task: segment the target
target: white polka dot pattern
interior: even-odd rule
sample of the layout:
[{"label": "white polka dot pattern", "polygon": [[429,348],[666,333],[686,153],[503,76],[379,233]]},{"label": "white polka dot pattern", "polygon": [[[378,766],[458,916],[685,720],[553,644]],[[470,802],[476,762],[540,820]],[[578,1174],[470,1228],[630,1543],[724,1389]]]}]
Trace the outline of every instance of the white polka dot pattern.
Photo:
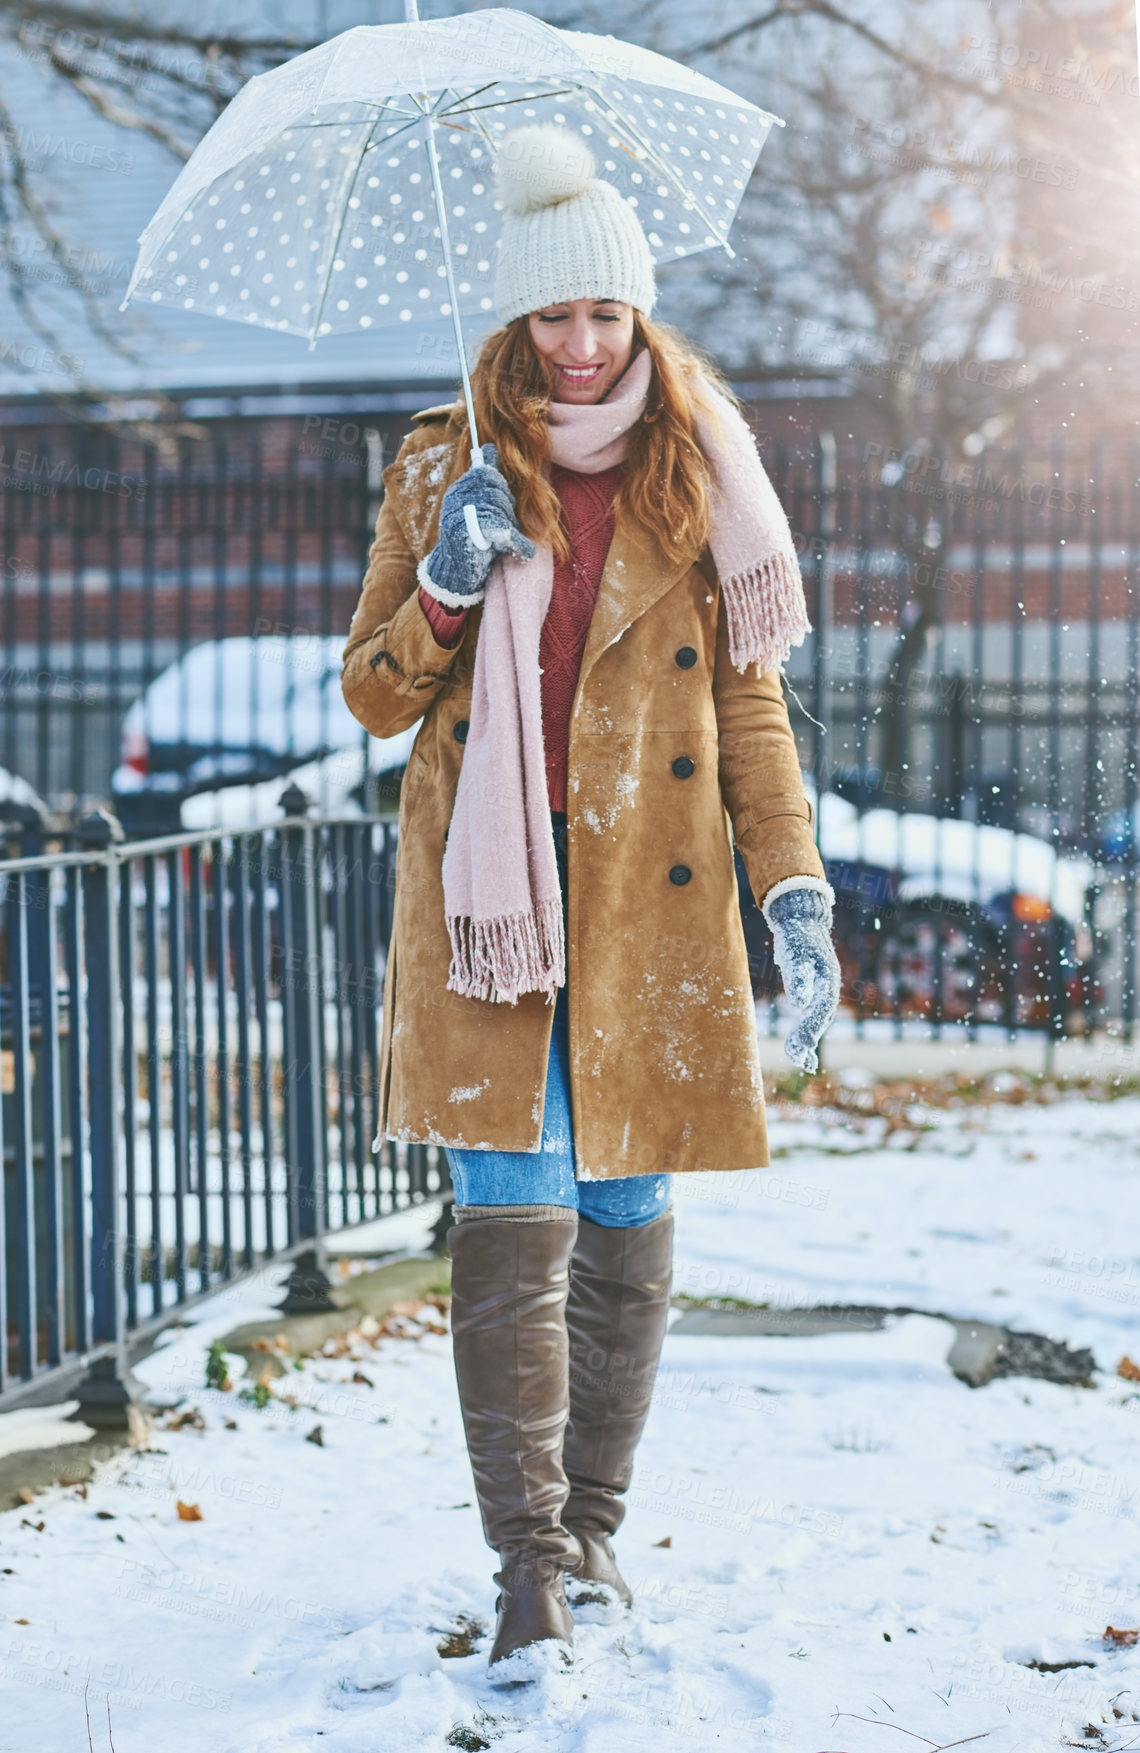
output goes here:
[{"label": "white polka dot pattern", "polygon": [[[494,145],[503,134],[527,121],[549,121],[582,132],[604,177],[634,207],[657,265],[728,243],[732,221],[773,118],[703,78],[645,51],[629,51],[638,75],[622,77],[613,41],[554,30],[522,14],[486,12],[415,26],[360,27],[248,84],[203,141],[145,232],[128,296],[293,332],[308,337],[452,315],[421,108],[431,103],[459,312],[485,317],[491,312],[500,207],[493,194]],[[427,93],[395,90],[389,83],[411,31],[444,33],[444,27],[463,27],[466,45]],[[511,20],[510,49],[491,42],[493,20]],[[502,76],[510,62],[534,69],[526,79]],[[668,83],[646,82],[645,67],[668,70]]]}]

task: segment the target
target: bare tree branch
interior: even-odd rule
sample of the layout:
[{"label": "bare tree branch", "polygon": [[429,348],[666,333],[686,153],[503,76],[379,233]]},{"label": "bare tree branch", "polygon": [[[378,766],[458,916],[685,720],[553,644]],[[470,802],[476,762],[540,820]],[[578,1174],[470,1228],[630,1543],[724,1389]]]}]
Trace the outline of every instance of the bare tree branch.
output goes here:
[{"label": "bare tree branch", "polygon": [[5,0],[0,9],[0,27],[12,20],[21,23],[34,22],[38,31],[70,30],[81,36],[115,42],[146,42],[193,49],[200,53],[221,53],[240,60],[250,57],[289,57],[314,46],[318,40],[291,34],[264,36],[221,36],[199,32],[171,23],[151,23],[142,12],[133,12],[129,17],[49,0]]},{"label": "bare tree branch", "polygon": [[72,88],[103,119],[125,129],[139,132],[156,142],[178,159],[185,161],[189,159],[197,142],[182,140],[161,123],[113,102],[89,76],[75,73],[60,57],[53,53],[52,64],[69,82]]},{"label": "bare tree branch", "polygon": [[[92,331],[114,348],[124,350],[121,338],[108,329],[98,305],[77,269],[69,259],[66,243],[51,221],[42,202],[32,186],[11,112],[0,97],[0,132],[10,163],[8,180],[22,210],[43,242],[65,285],[80,297]],[[14,232],[10,214],[5,201],[0,208],[0,237],[14,300],[28,325],[47,345],[55,347],[56,339],[50,327],[43,323],[29,297],[28,284],[30,277],[12,247]],[[0,182],[0,200],[3,194],[3,186]]]},{"label": "bare tree branch", "polygon": [[[777,4],[766,12],[741,22],[716,36],[694,45],[674,51],[675,59],[688,62],[705,55],[715,54],[779,21],[810,16],[825,20],[852,34],[885,59],[926,78],[936,71],[929,62],[911,54],[900,44],[893,43],[859,19],[828,0],[777,0]],[[985,85],[941,70],[937,75],[945,88],[988,101],[998,101],[1000,93]]]}]

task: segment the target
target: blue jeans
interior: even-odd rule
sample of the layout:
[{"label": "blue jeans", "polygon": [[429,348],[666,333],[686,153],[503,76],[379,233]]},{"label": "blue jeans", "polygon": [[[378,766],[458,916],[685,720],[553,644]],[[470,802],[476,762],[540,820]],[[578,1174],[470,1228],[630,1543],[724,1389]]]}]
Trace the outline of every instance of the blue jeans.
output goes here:
[{"label": "blue jeans", "polygon": [[[647,1223],[669,1210],[672,1176],[651,1174],[591,1181],[576,1181],[569,1075],[568,997],[565,985],[557,994],[547,1071],[543,1131],[536,1153],[446,1148],[457,1205],[553,1205],[577,1209],[583,1217],[606,1228],[636,1227]],[[554,813],[555,842],[564,902],[567,893],[565,816]]]}]

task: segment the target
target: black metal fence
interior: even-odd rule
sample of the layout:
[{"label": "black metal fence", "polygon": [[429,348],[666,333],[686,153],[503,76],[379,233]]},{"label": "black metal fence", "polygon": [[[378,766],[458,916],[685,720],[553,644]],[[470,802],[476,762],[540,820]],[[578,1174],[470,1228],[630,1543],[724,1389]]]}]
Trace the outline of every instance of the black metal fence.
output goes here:
[{"label": "black metal fence", "polygon": [[388,822],[295,819],[243,834],[199,833],[145,843],[116,842],[106,818],[88,819],[81,849],[0,863],[3,898],[3,1198],[0,1202],[0,1406],[82,1357],[122,1361],[127,1341],[168,1320],[172,1312],[262,1263],[297,1257],[326,1236],[447,1192],[446,1159],[432,1147],[372,1143],[377,1131],[377,1018],[391,918],[394,830]]},{"label": "black metal fence", "polygon": [[[355,604],[376,509],[383,445],[379,429],[338,422],[356,442],[319,443],[298,432],[284,445],[253,421],[197,438],[177,433],[161,444],[137,442],[86,428],[28,435],[18,447],[5,442],[0,482],[0,765],[26,779],[49,804],[73,807],[107,801],[128,710],[179,657],[196,646],[228,640],[292,639],[300,649],[302,676],[322,635],[344,636]],[[207,702],[184,690],[175,702],[179,719],[195,718],[190,754],[230,753],[224,688],[207,688]],[[162,726],[162,739],[177,742],[179,727]]]},{"label": "black metal fence", "polygon": [[1112,1023],[1130,1037],[1136,1011],[1138,658],[1140,654],[1140,450],[1129,444],[1075,455],[1059,442],[1039,452],[985,450],[952,462],[924,444],[899,454],[875,442],[841,446],[822,433],[811,456],[775,458],[775,475],[799,543],[817,633],[788,668],[800,700],[804,757],[820,798],[821,841],[840,900],[839,933],[848,993],[857,1017],[1048,1029],[1055,1034]]},{"label": "black metal fence", "polygon": [[[789,665],[792,711],[838,908],[847,1000],[859,1027],[1087,1030],[1109,1023],[1130,1036],[1136,1013],[1140,476],[1134,451],[979,454],[952,465],[926,447],[896,456],[875,442],[837,444],[825,432],[809,450],[769,450],[767,464],[794,525],[816,633]],[[394,873],[394,826],[370,816],[121,842],[100,816],[88,817],[73,850],[0,863],[0,1121],[4,1190],[0,1208],[0,1403],[84,1357],[122,1360],[126,1340],[263,1261],[298,1256],[330,1233],[447,1191],[446,1163],[434,1149],[371,1144],[376,1130],[378,1027]],[[255,665],[273,639],[297,648],[344,637],[378,503],[379,434],[266,443],[253,423],[205,441],[182,433],[165,445],[54,436],[4,461],[0,504],[0,762],[58,812],[106,801],[128,711],[168,665],[198,648],[245,640]],[[196,694],[185,679],[174,697],[185,718],[162,728],[175,790],[220,784],[249,755],[257,772],[281,771],[334,736],[309,724],[306,746],[235,747],[221,685]],[[744,910],[758,995],[771,990],[770,949],[756,911]],[[37,807],[15,786],[0,812],[31,836]],[[273,710],[297,712],[291,686]]]},{"label": "black metal fence", "polygon": [[[952,461],[919,443],[906,453],[825,434],[801,450],[767,446],[766,462],[796,531],[816,634],[792,659],[793,721],[819,801],[823,849],[838,890],[848,994],[858,1018],[1069,1030],[1135,1022],[1137,979],[1138,706],[1140,513],[1138,454],[1125,444],[1078,454],[1059,443],[1033,452],[984,449]],[[27,441],[23,473],[9,461],[0,484],[0,761],[58,808],[106,801],[128,711],[185,652],[247,641],[249,681],[236,692],[278,699],[277,714],[298,718],[297,694],[268,686],[283,642],[311,665],[314,644],[338,645],[351,618],[377,503],[380,461],[396,435],[337,423],[312,437],[245,422],[206,437],[176,433],[162,445],[86,433]],[[281,736],[254,723],[243,751],[225,721],[234,697],[219,666],[204,686],[184,675],[163,709],[176,723],[148,722],[149,747],[134,755],[143,795],[177,801],[242,769],[269,775],[346,734],[327,727]],[[326,675],[321,712],[340,706],[334,669]]]}]

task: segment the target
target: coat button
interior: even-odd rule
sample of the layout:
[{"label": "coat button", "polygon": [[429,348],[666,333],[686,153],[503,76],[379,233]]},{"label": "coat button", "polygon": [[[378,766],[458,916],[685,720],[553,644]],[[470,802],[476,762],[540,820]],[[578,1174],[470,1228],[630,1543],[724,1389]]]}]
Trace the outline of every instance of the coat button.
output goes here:
[{"label": "coat button", "polygon": [[456,741],[464,745],[468,737],[469,727],[469,721],[465,720],[458,720],[453,727],[453,735]]},{"label": "coat button", "polygon": [[678,779],[686,779],[692,776],[695,770],[694,760],[687,756],[682,756],[675,759],[672,764],[672,772]]},{"label": "coat button", "polygon": [[695,649],[687,645],[680,648],[675,655],[675,663],[683,669],[690,669],[697,663],[697,653]]},{"label": "coat button", "polygon": [[671,883],[677,886],[683,886],[689,882],[692,874],[690,868],[682,864],[678,864],[670,869],[669,876]]}]

